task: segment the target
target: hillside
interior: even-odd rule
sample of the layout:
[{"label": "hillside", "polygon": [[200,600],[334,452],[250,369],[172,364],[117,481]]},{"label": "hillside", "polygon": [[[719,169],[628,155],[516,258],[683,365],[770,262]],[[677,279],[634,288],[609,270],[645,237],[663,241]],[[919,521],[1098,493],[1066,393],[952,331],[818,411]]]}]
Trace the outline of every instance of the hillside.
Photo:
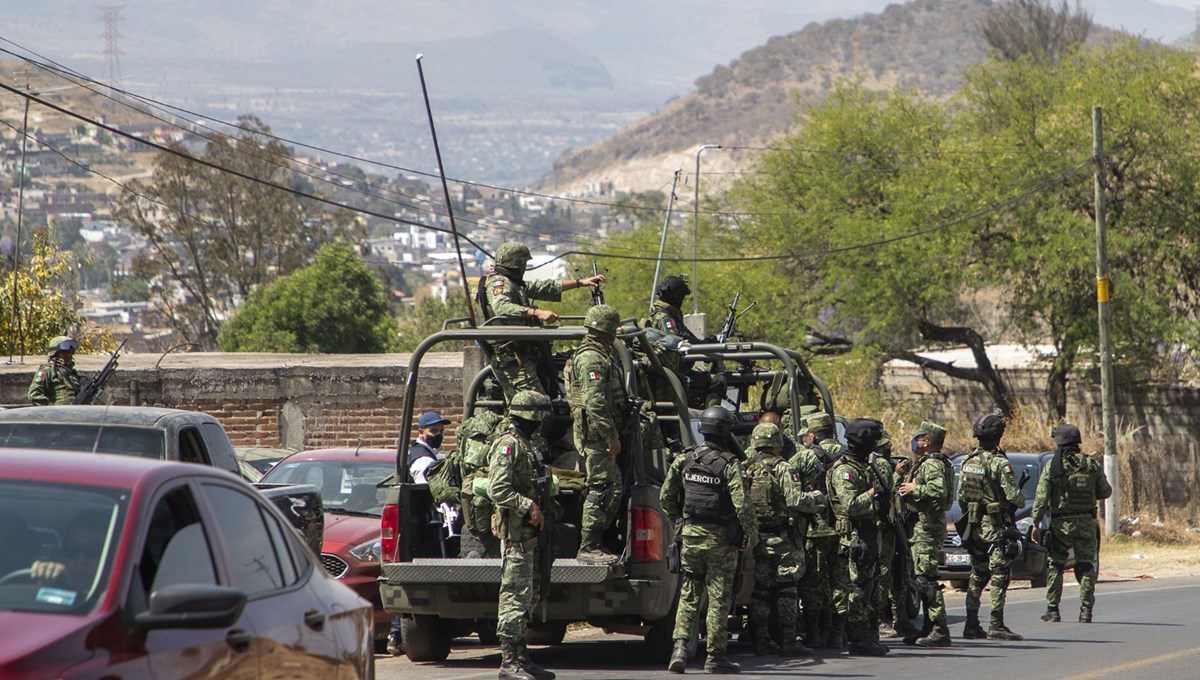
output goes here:
[{"label": "hillside", "polygon": [[[986,52],[976,26],[990,4],[989,0],[915,0],[905,5],[891,5],[880,13],[810,25],[800,31],[775,38],[697,80],[694,91],[675,100],[637,124],[588,148],[563,154],[542,182],[542,189],[573,192],[589,182],[613,181],[617,189],[643,190],[660,188],[676,167],[691,168],[699,144],[757,146],[783,133],[794,121],[798,111],[797,100],[816,101],[837,77],[859,77],[871,89],[885,90],[898,86],[913,87],[928,95],[946,95],[957,89],[963,68],[984,58]],[[706,154],[703,169],[729,171],[740,162],[732,153]]]}]

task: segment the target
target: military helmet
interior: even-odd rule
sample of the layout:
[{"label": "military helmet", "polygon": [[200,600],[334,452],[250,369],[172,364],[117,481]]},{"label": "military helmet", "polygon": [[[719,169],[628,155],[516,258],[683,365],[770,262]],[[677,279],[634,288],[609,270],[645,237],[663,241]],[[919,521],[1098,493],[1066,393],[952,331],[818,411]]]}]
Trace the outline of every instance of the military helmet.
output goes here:
[{"label": "military helmet", "polygon": [[665,278],[657,285],[656,292],[659,297],[666,299],[674,298],[681,299],[691,293],[691,290],[686,279],[680,276],[676,276],[672,275]]},{"label": "military helmet", "polygon": [[73,339],[67,336],[56,336],[50,340],[47,346],[47,351],[52,353],[58,351],[72,351],[78,349],[78,343]]},{"label": "military helmet", "polygon": [[600,304],[592,307],[587,311],[583,325],[587,328],[610,334],[615,334],[620,325],[620,315],[618,311],[615,307],[605,304]]},{"label": "military helmet", "polygon": [[510,415],[532,421],[543,421],[551,409],[550,399],[544,394],[531,390],[522,390],[515,393],[508,408]]},{"label": "military helmet", "polygon": [[976,439],[989,441],[998,440],[1003,436],[1007,425],[1001,415],[989,414],[978,419],[974,424],[972,430],[972,434]]},{"label": "military helmet", "polygon": [[1078,427],[1069,423],[1064,423],[1052,428],[1051,436],[1057,446],[1078,446],[1082,443],[1081,433]]},{"label": "military helmet", "polygon": [[515,241],[509,241],[500,246],[495,255],[495,262],[497,266],[515,268],[523,268],[532,258],[529,248],[525,244]]},{"label": "military helmet", "polygon": [[914,439],[921,436],[927,436],[931,442],[939,443],[944,442],[947,432],[945,428],[938,424],[927,421],[923,421],[914,431],[912,435]]},{"label": "military helmet", "polygon": [[699,419],[699,429],[700,433],[722,436],[729,435],[735,422],[735,416],[731,411],[719,406],[712,406],[701,412]]},{"label": "military helmet", "polygon": [[752,432],[750,440],[750,446],[754,449],[761,449],[765,448],[782,449],[784,445],[781,431],[777,425],[770,423],[759,423]]},{"label": "military helmet", "polygon": [[878,421],[872,419],[861,418],[848,421],[845,433],[849,452],[856,457],[863,457],[875,449],[882,435],[883,429]]}]

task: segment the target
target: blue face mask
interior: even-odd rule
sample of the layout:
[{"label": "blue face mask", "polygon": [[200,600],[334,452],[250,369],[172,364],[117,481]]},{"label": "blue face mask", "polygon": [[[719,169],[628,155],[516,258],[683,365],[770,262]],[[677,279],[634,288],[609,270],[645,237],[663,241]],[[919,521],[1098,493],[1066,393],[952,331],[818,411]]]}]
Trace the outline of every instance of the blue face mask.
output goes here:
[{"label": "blue face mask", "polygon": [[911,450],[913,454],[919,454],[919,448],[918,438],[914,437],[911,441]]}]

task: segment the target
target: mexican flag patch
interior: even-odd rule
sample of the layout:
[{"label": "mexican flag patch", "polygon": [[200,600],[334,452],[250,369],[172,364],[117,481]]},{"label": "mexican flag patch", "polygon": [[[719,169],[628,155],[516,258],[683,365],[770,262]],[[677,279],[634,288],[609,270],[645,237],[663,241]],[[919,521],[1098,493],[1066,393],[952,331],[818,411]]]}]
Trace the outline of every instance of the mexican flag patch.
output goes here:
[{"label": "mexican flag patch", "polygon": [[511,455],[512,451],[513,451],[513,447],[510,445],[511,446],[506,446],[503,453],[506,457]]},{"label": "mexican flag patch", "polygon": [[37,374],[37,380],[44,380],[46,377],[46,373],[45,369],[40,369]]},{"label": "mexican flag patch", "polygon": [[502,278],[498,278],[492,285],[492,292],[495,294],[499,294],[505,292],[505,280]]},{"label": "mexican flag patch", "polygon": [[847,471],[843,473],[843,480],[846,481],[853,481],[853,476],[851,471]]},{"label": "mexican flag patch", "polygon": [[665,325],[668,330],[674,330],[675,328],[673,321],[669,320],[667,320]]},{"label": "mexican flag patch", "polygon": [[1006,471],[1009,473],[1013,473],[1013,469],[1011,465],[1011,463],[1007,464],[1006,465]]},{"label": "mexican flag patch", "polygon": [[600,371],[589,371],[587,375],[590,380],[598,380],[602,377]]}]

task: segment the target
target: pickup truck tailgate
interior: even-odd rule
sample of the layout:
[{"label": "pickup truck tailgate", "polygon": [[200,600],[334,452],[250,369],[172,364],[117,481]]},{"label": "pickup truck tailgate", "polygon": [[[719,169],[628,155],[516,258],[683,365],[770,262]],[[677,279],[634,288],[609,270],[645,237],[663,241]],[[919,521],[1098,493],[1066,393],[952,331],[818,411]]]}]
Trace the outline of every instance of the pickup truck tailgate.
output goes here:
[{"label": "pickup truck tailgate", "polygon": [[[409,562],[384,563],[382,567],[383,580],[390,585],[423,584],[465,584],[488,583],[500,584],[502,559],[496,558],[463,559],[451,558],[419,558]],[[598,584],[624,573],[620,565],[597,565],[584,563],[574,559],[555,559],[551,574],[551,582],[558,584]]]}]

